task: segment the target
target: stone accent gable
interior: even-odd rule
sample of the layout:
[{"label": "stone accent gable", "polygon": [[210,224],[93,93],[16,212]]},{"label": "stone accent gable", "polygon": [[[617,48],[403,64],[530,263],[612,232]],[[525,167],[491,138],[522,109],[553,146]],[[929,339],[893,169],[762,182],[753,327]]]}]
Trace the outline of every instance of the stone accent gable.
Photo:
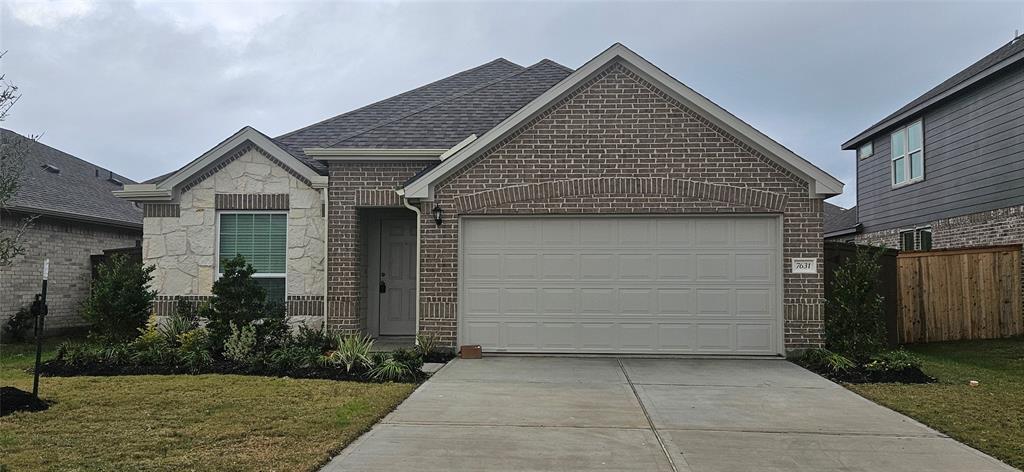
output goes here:
[{"label": "stone accent gable", "polygon": [[219,210],[287,210],[290,208],[289,201],[289,194],[285,193],[279,194],[235,194],[217,193],[215,196],[215,208]]},{"label": "stone accent gable", "polygon": [[[821,268],[822,246],[822,200],[808,196],[807,183],[768,157],[762,155],[665,94],[620,64],[613,65],[543,114],[435,186],[435,201],[423,206],[420,330],[437,334],[448,346],[456,343],[459,214],[682,214],[705,213],[774,213],[783,215],[783,267],[788,267],[793,257],[817,257]],[[821,274],[788,274],[784,275],[785,348],[791,349],[822,345],[823,283]],[[441,227],[436,226],[428,209],[435,204],[443,208],[447,216]]]}]

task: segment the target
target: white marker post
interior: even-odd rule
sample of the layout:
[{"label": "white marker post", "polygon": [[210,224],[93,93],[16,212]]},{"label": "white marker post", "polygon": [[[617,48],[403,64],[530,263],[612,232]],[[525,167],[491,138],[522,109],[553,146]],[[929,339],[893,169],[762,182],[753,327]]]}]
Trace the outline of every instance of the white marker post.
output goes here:
[{"label": "white marker post", "polygon": [[35,319],[35,326],[36,350],[33,385],[33,394],[38,400],[38,388],[41,362],[42,336],[44,318],[48,311],[46,301],[49,266],[49,259],[45,259],[43,267],[42,282],[42,290],[41,295],[37,295],[37,299],[34,305]]}]

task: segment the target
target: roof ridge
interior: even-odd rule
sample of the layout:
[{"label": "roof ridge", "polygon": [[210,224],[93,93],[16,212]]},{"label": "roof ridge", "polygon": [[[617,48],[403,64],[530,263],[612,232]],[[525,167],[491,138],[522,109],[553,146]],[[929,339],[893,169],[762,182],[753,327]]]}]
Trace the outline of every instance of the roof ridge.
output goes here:
[{"label": "roof ridge", "polygon": [[[330,143],[325,147],[332,147],[337,144],[363,134],[387,125],[394,123],[465,96],[509,79],[534,69],[544,63],[544,60],[535,64],[517,71],[481,84],[446,98],[409,111],[391,119],[376,123],[372,125],[340,138]],[[555,65],[561,67],[565,67],[551,61]]]},{"label": "roof ridge", "polygon": [[278,140],[287,138],[293,135],[319,125],[327,123],[359,111],[405,96],[422,89],[459,76],[482,69],[488,66],[500,63],[511,65],[517,67],[521,70],[526,70],[523,66],[510,61],[502,57],[498,58],[488,62],[433,81],[399,94],[373,102],[357,108],[322,120],[278,136],[272,139]]},{"label": "roof ridge", "polygon": [[529,67],[531,68],[543,63],[555,66],[562,69],[567,72],[571,73],[575,71],[575,70],[569,67],[563,65],[557,62],[547,58],[544,58],[533,65]]},{"label": "roof ridge", "polygon": [[114,176],[127,181],[126,183],[133,184],[138,183],[133,179],[129,178],[126,176],[99,165],[93,163],[89,161],[42,142],[40,138],[44,135],[40,135],[36,137],[29,137],[8,128],[0,128],[0,130],[9,132],[24,140],[28,140],[35,144],[43,146],[62,155],[62,156],[85,164],[114,175]]}]

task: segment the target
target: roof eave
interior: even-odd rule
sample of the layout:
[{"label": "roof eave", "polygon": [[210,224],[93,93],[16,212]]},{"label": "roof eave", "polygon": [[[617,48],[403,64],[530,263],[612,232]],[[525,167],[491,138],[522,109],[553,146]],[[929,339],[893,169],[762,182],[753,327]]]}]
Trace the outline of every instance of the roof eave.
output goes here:
[{"label": "roof eave", "polygon": [[982,80],[1000,71],[1024,58],[1024,51],[1021,51],[988,68],[944,92],[903,113],[875,125],[869,128],[842,144],[841,150],[851,150],[857,148],[868,139],[884,131],[888,128],[908,119],[941,101]]},{"label": "roof eave", "polygon": [[96,224],[141,230],[143,226],[142,222],[127,221],[108,218],[77,214],[45,209],[16,206],[12,206],[4,209],[6,211],[18,212],[23,214],[47,216],[80,222]]}]

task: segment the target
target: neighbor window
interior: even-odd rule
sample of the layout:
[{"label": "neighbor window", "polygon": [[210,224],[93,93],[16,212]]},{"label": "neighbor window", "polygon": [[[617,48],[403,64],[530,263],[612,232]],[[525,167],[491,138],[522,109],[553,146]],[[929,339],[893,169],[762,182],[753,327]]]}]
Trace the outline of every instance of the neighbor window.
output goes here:
[{"label": "neighbor window", "polygon": [[219,213],[218,275],[222,275],[223,262],[240,254],[257,271],[253,276],[256,280],[267,292],[267,300],[280,303],[285,302],[287,238],[287,213]]},{"label": "neighbor window", "polygon": [[891,163],[892,185],[900,185],[924,179],[924,171],[923,134],[922,122],[919,120],[906,127],[891,133]]},{"label": "neighbor window", "polygon": [[914,237],[914,230],[909,230],[907,231],[902,231],[899,233],[900,241],[900,249],[903,251],[910,251],[915,250]]},{"label": "neighbor window", "polygon": [[924,228],[920,228],[916,230],[917,250],[931,250],[932,246],[932,231],[930,227],[926,227]]},{"label": "neighbor window", "polygon": [[857,153],[858,158],[863,159],[868,157],[873,154],[873,142],[869,141],[858,148]]}]

